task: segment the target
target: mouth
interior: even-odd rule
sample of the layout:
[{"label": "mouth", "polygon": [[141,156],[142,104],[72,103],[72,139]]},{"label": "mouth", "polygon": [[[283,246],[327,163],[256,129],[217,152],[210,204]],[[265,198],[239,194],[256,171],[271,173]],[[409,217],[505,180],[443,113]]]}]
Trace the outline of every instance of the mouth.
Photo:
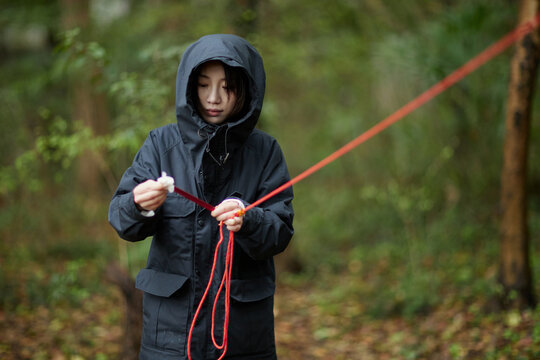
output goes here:
[{"label": "mouth", "polygon": [[219,116],[222,112],[222,110],[214,109],[206,109],[206,113],[210,116],[215,117]]}]

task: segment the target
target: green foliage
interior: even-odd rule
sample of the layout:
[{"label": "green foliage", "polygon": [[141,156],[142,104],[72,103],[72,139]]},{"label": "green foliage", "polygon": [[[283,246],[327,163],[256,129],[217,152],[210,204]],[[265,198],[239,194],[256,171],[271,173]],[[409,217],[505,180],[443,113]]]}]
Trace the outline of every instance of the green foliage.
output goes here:
[{"label": "green foliage", "polygon": [[[93,306],[102,294],[104,266],[117,258],[134,275],[144,265],[150,241],[131,244],[119,241],[106,222],[107,203],[116,183],[151,129],[175,121],[175,79],[178,62],[187,45],[200,36],[211,32],[236,32],[249,38],[262,53],[267,71],[267,91],[259,127],[279,139],[293,177],[372,126],[471,58],[515,26],[517,4],[503,0],[437,2],[426,0],[395,2],[337,0],[333,2],[280,0],[259,1],[254,9],[234,1],[158,1],[130,1],[130,12],[109,22],[92,21],[87,28],[61,29],[62,4],[52,0],[1,1],[2,53],[0,72],[0,275],[0,308],[37,327],[33,317],[50,307],[53,319],[45,317],[43,335],[31,342],[49,344],[32,352],[35,359],[57,357],[48,348],[72,358],[116,358],[119,350],[99,347],[99,335],[120,324],[119,309],[109,305],[98,328],[84,324],[68,332],[71,315],[81,309],[95,316],[104,312]],[[504,113],[511,51],[507,51],[398,123],[313,176],[295,185],[295,235],[289,252],[297,255],[303,271],[297,274],[280,273],[281,282],[303,295],[294,306],[292,320],[302,316],[301,329],[312,335],[313,343],[333,349],[290,358],[350,358],[356,352],[337,354],[346,344],[368,343],[376,359],[386,354],[391,358],[539,358],[540,349],[540,311],[486,314],[490,298],[501,291],[496,284],[498,245],[497,218]],[[535,95],[530,148],[530,224],[533,279],[540,278],[536,237],[540,230],[540,193],[536,190],[540,177],[540,97]],[[109,120],[107,132],[97,134],[73,115],[74,83],[87,83],[93,93],[105,96]],[[76,169],[85,152],[97,153],[102,161],[99,170],[108,185],[106,196],[76,192]],[[48,41],[35,48],[9,40],[37,29],[46,29]],[[0,357],[26,347],[0,344]],[[20,330],[21,338],[36,331]],[[109,303],[119,300],[107,293]],[[299,335],[291,348],[298,349]],[[106,344],[114,342],[107,333]]]},{"label": "green foliage", "polygon": [[56,60],[52,72],[53,79],[60,78],[66,76],[89,77],[86,79],[95,81],[100,69],[104,68],[107,62],[107,58],[105,49],[95,41],[85,42],[80,39],[81,29],[75,28],[61,34],[60,41],[55,50],[57,54]]},{"label": "green foliage", "polygon": [[[462,290],[465,298],[496,293],[491,267],[496,263],[497,236],[495,210],[498,206],[499,184],[509,53],[507,52],[383,133],[317,174],[315,179],[307,179],[295,186],[296,232],[294,243],[306,270],[314,274],[345,271],[350,253],[365,252],[367,257],[366,272],[386,257],[397,273],[384,274],[369,296],[363,295],[366,304],[375,304],[370,312],[377,316],[421,313],[444,301],[439,291],[445,284]],[[427,21],[420,21],[403,31],[391,33],[364,33],[372,42],[364,42],[358,34],[353,44],[345,30],[337,25],[335,30],[342,35],[330,41],[318,32],[294,48],[269,43],[270,54],[280,54],[268,70],[288,74],[280,83],[270,84],[270,96],[276,93],[273,114],[295,121],[287,123],[283,134],[274,126],[287,155],[293,175],[320,159],[398,108],[463,64],[514,26],[515,17],[504,1],[460,3]],[[477,264],[459,261],[459,271],[455,271],[457,258],[480,252],[486,256]],[[377,255],[378,247],[396,250],[384,255]],[[313,68],[318,76],[309,76]]]},{"label": "green foliage", "polygon": [[80,283],[81,262],[77,261],[66,263],[66,268],[60,273],[53,273],[48,280],[48,281],[42,288],[40,282],[43,274],[39,273],[35,278],[30,278],[26,285],[28,297],[31,304],[40,303],[44,305],[56,306],[60,303],[65,301],[78,303],[88,297],[89,293],[88,287]]},{"label": "green foliage", "polygon": [[[114,117],[114,131],[104,136],[98,136],[87,126],[75,120],[68,120],[44,106],[38,107],[38,114],[44,124],[48,124],[41,134],[35,137],[34,147],[17,156],[13,164],[0,168],[0,179],[4,180],[0,186],[0,194],[7,194],[22,186],[31,191],[36,192],[43,189],[40,173],[43,165],[53,166],[52,177],[57,182],[65,182],[72,172],[74,163],[84,151],[96,153],[105,151],[110,157],[109,164],[127,155],[131,158],[151,129],[165,124],[174,119],[173,92],[170,85],[165,85],[159,75],[164,64],[176,64],[181,48],[175,46],[165,49],[146,49],[143,53],[142,59],[153,64],[147,74],[128,73],[124,72],[105,77],[110,72],[105,49],[95,41],[85,42],[80,39],[80,29],[75,29],[62,34],[60,45],[56,47],[57,57],[49,75],[52,81],[59,81],[65,77],[76,78],[80,77],[94,84],[97,89],[107,87],[113,106],[112,110],[121,109]],[[129,163],[126,160],[117,172],[120,173]],[[108,168],[103,171],[114,171]]]},{"label": "green foliage", "polygon": [[[76,306],[89,297],[91,293],[99,292],[99,287],[95,272],[96,261],[81,259],[64,261],[64,267],[58,268],[56,264],[45,262],[38,268],[19,268],[27,264],[33,264],[29,254],[19,253],[19,260],[12,260],[6,265],[6,269],[0,272],[0,285],[3,290],[0,297],[0,303],[5,311],[24,311],[41,306]],[[19,266],[18,275],[14,277],[12,272]]]},{"label": "green foliage", "polygon": [[[21,299],[27,308],[43,305],[74,306],[83,302],[97,287],[91,278],[104,268],[104,262],[119,257],[134,275],[144,264],[150,241],[120,245],[106,222],[107,203],[116,183],[151,129],[175,121],[175,73],[185,46],[203,34],[214,32],[235,32],[247,36],[262,53],[267,71],[267,92],[259,127],[279,139],[293,177],[375,124],[471,58],[515,25],[516,5],[503,0],[439,2],[420,0],[388,4],[378,1],[354,2],[343,0],[333,2],[277,0],[259,2],[256,9],[235,8],[236,1],[160,1],[160,7],[145,1],[132,1],[130,13],[109,23],[59,31],[60,3],[37,0],[2,4],[0,24],[11,30],[35,23],[47,27],[52,44],[36,49],[6,49],[0,69],[0,194],[0,233],[3,239],[0,255],[0,301],[3,309],[14,309]],[[410,319],[456,303],[466,305],[496,294],[497,215],[505,98],[508,80],[509,50],[389,129],[311,177],[295,185],[296,234],[291,247],[302,265],[303,273],[283,276],[286,283],[298,287],[314,281],[320,288],[312,300],[324,315],[336,316],[344,310],[349,319],[379,319],[402,315]],[[94,93],[105,95],[109,120],[107,133],[98,135],[74,116],[71,107],[74,83],[87,82]],[[531,186],[530,227],[532,239],[540,232],[540,198],[536,186],[540,178],[540,132],[539,109],[540,97],[534,99],[530,157]],[[77,166],[84,152],[98,153],[102,161],[99,171],[108,182],[107,195],[77,193],[74,181]],[[510,322],[503,334],[504,347],[492,349],[487,358],[523,356],[512,349],[524,331]],[[315,338],[323,342],[343,334],[324,316],[316,323]],[[402,332],[390,340],[401,346],[396,356],[419,359],[426,347],[404,343]],[[448,358],[463,358],[466,346],[458,340],[446,341]],[[527,355],[538,357],[540,332],[536,325],[530,336],[534,345]],[[21,274],[17,269],[28,263],[46,263]],[[472,318],[479,324],[487,319],[478,311]],[[533,261],[534,279],[540,276],[538,261]],[[537,259],[538,249],[533,240],[533,259]],[[355,326],[348,323],[343,332]]]}]

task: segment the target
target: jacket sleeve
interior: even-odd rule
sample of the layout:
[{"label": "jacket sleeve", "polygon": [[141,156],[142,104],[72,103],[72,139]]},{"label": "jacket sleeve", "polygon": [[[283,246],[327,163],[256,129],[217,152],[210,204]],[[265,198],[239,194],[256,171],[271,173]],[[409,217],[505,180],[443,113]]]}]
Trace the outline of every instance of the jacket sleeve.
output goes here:
[{"label": "jacket sleeve", "polygon": [[134,202],[132,190],[139,184],[149,179],[156,179],[159,175],[159,154],[154,144],[151,132],[145,142],[136,155],[132,164],[125,172],[115,193],[111,201],[109,208],[108,220],[121,238],[130,241],[138,241],[143,240],[154,234],[158,219],[158,215],[151,217],[145,217],[137,208]]},{"label": "jacket sleeve", "polygon": [[[292,206],[293,192],[291,186],[285,190],[245,213],[243,225],[235,239],[247,254],[256,260],[262,260],[273,256],[285,250],[293,234],[293,218],[294,214]],[[278,144],[274,140],[269,158],[265,163],[261,176],[261,180],[258,191],[259,199],[290,180],[288,170],[281,150]]]}]

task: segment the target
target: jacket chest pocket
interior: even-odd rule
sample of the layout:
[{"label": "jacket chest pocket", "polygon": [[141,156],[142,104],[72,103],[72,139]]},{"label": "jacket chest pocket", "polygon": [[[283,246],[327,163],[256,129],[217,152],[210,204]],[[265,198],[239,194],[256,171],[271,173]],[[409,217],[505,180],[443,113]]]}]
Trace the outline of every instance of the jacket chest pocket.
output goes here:
[{"label": "jacket chest pocket", "polygon": [[142,269],[137,276],[136,281],[136,287],[144,292],[143,301],[143,325],[142,342],[144,346],[168,353],[177,353],[184,354],[186,350],[186,346],[185,341],[187,336],[189,300],[189,290],[186,284],[188,279],[186,276],[161,272],[151,269]]},{"label": "jacket chest pocket", "polygon": [[194,212],[196,206],[195,203],[175,193],[169,193],[165,201],[160,209],[163,218],[183,218],[187,217]]}]

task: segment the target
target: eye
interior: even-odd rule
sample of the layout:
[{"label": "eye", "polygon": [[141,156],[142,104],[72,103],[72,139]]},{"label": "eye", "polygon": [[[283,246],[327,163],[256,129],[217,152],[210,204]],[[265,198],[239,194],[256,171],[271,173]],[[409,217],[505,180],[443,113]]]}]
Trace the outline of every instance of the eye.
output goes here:
[{"label": "eye", "polygon": [[209,87],[208,86],[208,84],[199,83],[198,86],[198,87],[203,88]]}]

